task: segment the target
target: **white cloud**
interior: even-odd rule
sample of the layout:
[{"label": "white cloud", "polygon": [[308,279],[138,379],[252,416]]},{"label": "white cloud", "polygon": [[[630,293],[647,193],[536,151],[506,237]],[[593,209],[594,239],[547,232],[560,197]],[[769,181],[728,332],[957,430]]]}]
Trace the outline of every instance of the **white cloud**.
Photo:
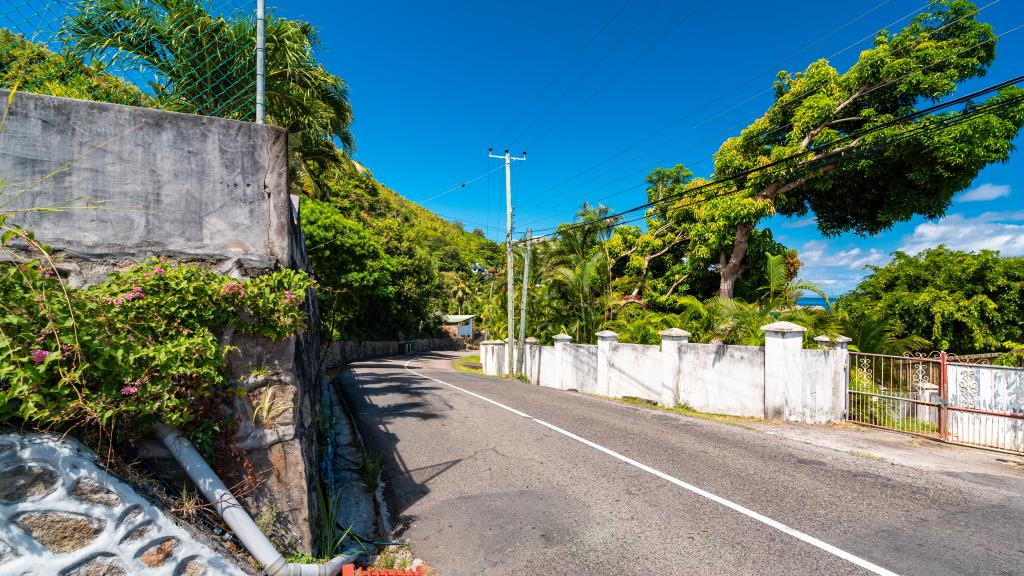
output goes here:
[{"label": "white cloud", "polygon": [[780,225],[783,228],[802,228],[816,225],[817,221],[816,217],[811,217],[807,218],[797,220],[785,222]]},{"label": "white cloud", "polygon": [[997,185],[989,183],[985,183],[961,195],[958,199],[959,202],[973,202],[988,201],[1004,197],[1009,196],[1012,188],[1008,185]]},{"label": "white cloud", "polygon": [[1012,223],[1024,220],[1024,211],[1002,213],[988,212],[975,217],[966,217],[960,214],[951,215],[936,222],[926,222],[917,226],[911,235],[904,238],[900,249],[911,254],[942,244],[952,249],[965,251],[998,250],[1005,256],[1017,256],[1024,255],[1024,225]]},{"label": "white cloud", "polygon": [[883,265],[891,259],[889,254],[876,248],[853,247],[835,252],[829,251],[830,243],[823,240],[812,240],[805,243],[799,251],[799,256],[804,265],[799,274],[802,278],[825,289],[829,294],[836,295],[851,289],[856,286],[865,274],[865,265]]}]

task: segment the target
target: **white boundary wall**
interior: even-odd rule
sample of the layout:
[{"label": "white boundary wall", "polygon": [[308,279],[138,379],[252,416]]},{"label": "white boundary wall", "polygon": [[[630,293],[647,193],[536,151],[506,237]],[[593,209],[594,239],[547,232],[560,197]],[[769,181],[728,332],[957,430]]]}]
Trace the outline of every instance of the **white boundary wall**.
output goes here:
[{"label": "white boundary wall", "polygon": [[[677,329],[663,331],[661,346],[619,343],[617,334],[606,330],[597,334],[598,345],[572,344],[570,336],[555,336],[555,346],[540,346],[534,338],[526,340],[524,371],[530,382],[547,387],[618,398],[634,397],[670,406],[682,403],[700,411],[748,417],[780,418],[807,423],[822,423],[843,420],[846,389],[847,339],[841,336],[835,343],[825,337],[815,339],[823,348],[803,350],[803,328],[792,323],[778,322],[764,327],[767,345],[762,347],[688,343],[688,332]],[[491,375],[505,375],[503,341],[481,342],[481,357],[485,373]]]},{"label": "white boundary wall", "polygon": [[764,417],[764,377],[765,355],[764,348],[760,347],[705,344],[684,344],[679,374],[679,402],[688,405],[697,411],[754,417]]}]

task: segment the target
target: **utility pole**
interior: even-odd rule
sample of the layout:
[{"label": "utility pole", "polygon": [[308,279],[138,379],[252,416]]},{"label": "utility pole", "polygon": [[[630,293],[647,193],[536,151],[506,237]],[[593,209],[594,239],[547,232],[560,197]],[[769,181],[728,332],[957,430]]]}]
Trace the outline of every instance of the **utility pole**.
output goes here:
[{"label": "utility pole", "polygon": [[528,292],[529,292],[532,237],[532,230],[528,228],[525,237],[525,248],[523,278],[521,286],[522,296],[519,331],[518,348],[520,352],[517,361],[517,374],[523,374],[525,361],[525,336],[527,320]]},{"label": "utility pole", "polygon": [[265,120],[265,0],[257,0],[256,19],[256,124],[263,124]]},{"label": "utility pole", "polygon": [[522,157],[512,157],[506,148],[503,155],[493,155],[493,148],[489,148],[489,157],[503,159],[505,164],[506,188],[506,245],[507,267],[507,329],[506,352],[506,371],[511,373],[513,368],[514,324],[514,288],[512,240],[513,226],[513,213],[511,193],[511,162],[516,161],[526,161],[526,155],[525,150]]}]

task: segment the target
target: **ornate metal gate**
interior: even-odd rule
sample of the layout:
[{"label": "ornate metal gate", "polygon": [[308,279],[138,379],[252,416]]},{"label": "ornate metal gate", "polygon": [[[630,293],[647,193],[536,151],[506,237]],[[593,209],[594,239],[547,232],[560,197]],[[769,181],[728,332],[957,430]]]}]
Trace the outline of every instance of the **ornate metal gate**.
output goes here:
[{"label": "ornate metal gate", "polygon": [[953,355],[941,352],[928,355],[898,356],[850,352],[847,404],[847,419],[860,424],[928,437],[952,443],[982,447],[1024,454],[1024,369],[963,362]]}]

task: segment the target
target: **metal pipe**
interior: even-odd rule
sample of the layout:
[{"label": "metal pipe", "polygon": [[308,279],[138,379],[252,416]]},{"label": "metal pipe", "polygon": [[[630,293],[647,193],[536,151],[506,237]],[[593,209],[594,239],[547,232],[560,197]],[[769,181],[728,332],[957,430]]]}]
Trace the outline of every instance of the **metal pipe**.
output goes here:
[{"label": "metal pipe", "polygon": [[265,31],[265,0],[257,0],[256,21],[256,124],[263,124],[265,120],[265,52],[266,48]]},{"label": "metal pipe", "polygon": [[335,576],[340,573],[343,565],[353,562],[358,554],[340,555],[322,564],[306,564],[288,563],[264,534],[191,443],[178,430],[158,421],[155,426],[156,435],[252,556],[265,567],[264,574],[271,576]]}]

